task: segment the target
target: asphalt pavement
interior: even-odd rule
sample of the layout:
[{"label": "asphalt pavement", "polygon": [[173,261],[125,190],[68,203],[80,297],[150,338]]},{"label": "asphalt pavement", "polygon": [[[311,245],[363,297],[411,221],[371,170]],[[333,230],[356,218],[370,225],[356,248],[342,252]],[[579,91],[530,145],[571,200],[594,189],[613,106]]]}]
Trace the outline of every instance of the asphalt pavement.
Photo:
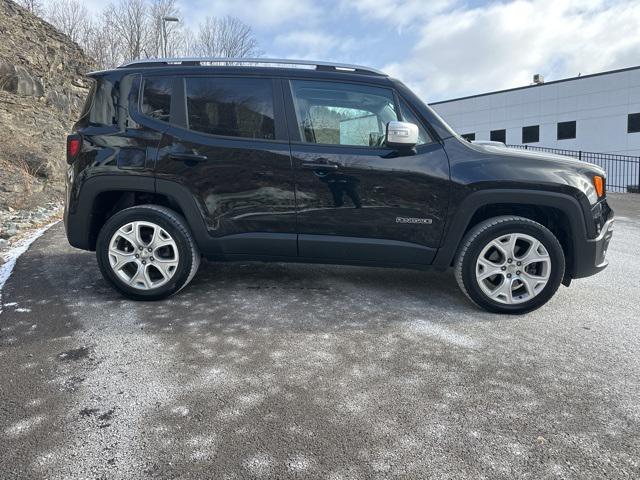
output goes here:
[{"label": "asphalt pavement", "polygon": [[4,288],[0,318],[0,479],[292,478],[353,479],[386,478],[640,478],[640,195],[615,195],[610,199],[618,216],[609,255],[611,265],[599,275],[564,286],[544,308],[521,317],[493,315],[476,309],[459,291],[451,272],[418,272],[410,270],[308,265],[204,263],[191,285],[169,301],[138,303],[123,299],[102,280],[93,254],[69,247],[60,224],[53,227],[22,256]]}]

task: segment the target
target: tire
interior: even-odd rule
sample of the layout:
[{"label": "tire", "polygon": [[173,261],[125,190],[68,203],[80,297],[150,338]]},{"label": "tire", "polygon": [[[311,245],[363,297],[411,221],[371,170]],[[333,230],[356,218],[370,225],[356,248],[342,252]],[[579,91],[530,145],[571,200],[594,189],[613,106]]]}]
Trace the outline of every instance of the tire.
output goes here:
[{"label": "tire", "polygon": [[117,290],[130,299],[139,300],[158,300],[166,298],[178,292],[190,282],[197,271],[200,261],[200,253],[184,218],[173,210],[161,206],[149,204],[128,208],[117,213],[106,221],[99,233],[96,246],[96,255],[99,267],[104,278]]},{"label": "tire", "polygon": [[565,257],[561,244],[551,231],[542,225],[532,220],[516,216],[499,216],[484,221],[475,226],[466,234],[461,243],[454,264],[457,283],[465,295],[477,305],[488,311],[497,313],[522,314],[535,310],[545,304],[556,292],[563,278],[565,269]]}]

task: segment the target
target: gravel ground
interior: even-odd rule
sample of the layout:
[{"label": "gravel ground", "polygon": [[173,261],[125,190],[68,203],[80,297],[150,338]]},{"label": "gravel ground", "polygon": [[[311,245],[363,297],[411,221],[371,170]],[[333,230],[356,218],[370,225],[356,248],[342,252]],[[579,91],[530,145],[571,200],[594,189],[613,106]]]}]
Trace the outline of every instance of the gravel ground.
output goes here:
[{"label": "gravel ground", "polygon": [[33,209],[14,209],[10,207],[0,205],[0,266],[5,262],[4,256],[15,244],[35,230],[61,217],[62,212],[62,208],[60,204],[55,202],[49,202],[44,206],[40,206]]},{"label": "gravel ground", "polygon": [[4,289],[4,310],[0,318],[0,478],[114,478],[313,478],[336,479],[395,478],[640,478],[640,333],[638,299],[640,295],[640,196],[613,196],[618,219],[609,257],[612,265],[601,274],[563,288],[543,309],[521,317],[498,316],[477,310],[459,292],[451,273],[307,265],[205,263],[189,288],[167,302],[135,303],[121,299],[101,279],[93,254],[69,248],[61,224],[52,228],[22,256]]}]

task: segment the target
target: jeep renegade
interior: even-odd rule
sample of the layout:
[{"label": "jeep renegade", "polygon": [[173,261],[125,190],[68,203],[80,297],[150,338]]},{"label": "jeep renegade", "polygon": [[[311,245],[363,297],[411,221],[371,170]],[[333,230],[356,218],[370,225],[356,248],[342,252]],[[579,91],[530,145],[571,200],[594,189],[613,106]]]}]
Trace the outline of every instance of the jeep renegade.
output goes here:
[{"label": "jeep renegade", "polygon": [[64,220],[70,245],[95,252],[103,277],[127,297],[142,300],[162,299],[183,289],[197,272],[201,256],[214,260],[308,262],[414,268],[453,268],[460,288],[474,303],[492,312],[523,313],[539,308],[553,296],[561,283],[595,274],[606,266],[605,254],[613,231],[613,213],[606,200],[605,173],[600,167],[565,157],[468,142],[453,131],[441,118],[399,81],[367,67],[290,60],[164,59],[137,61],[109,71],[90,73],[94,83],[85,107],[67,140],[68,175]]}]

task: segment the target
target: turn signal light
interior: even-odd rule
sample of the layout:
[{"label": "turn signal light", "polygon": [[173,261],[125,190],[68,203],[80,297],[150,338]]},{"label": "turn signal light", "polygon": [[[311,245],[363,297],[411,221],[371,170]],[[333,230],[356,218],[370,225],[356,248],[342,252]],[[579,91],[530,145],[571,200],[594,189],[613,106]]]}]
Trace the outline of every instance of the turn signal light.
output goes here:
[{"label": "turn signal light", "polygon": [[605,190],[605,182],[603,177],[599,176],[594,176],[593,179],[593,183],[596,191],[599,198],[604,196]]}]

